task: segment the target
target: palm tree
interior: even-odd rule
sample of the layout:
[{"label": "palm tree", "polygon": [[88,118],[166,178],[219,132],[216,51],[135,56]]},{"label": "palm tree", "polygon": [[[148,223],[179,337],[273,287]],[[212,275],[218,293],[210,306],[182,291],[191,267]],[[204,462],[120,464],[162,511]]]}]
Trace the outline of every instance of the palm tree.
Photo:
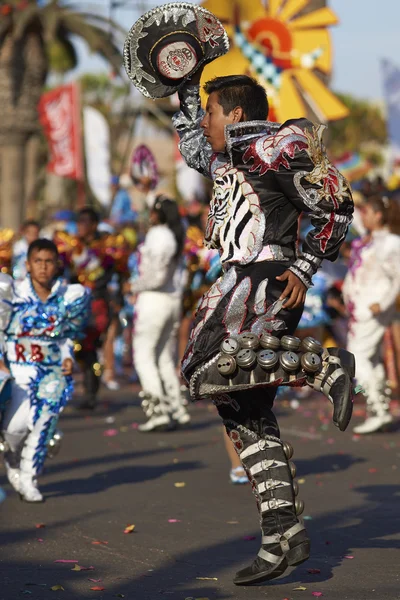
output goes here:
[{"label": "palm tree", "polygon": [[26,150],[29,139],[40,130],[37,108],[48,75],[50,60],[61,53],[69,58],[68,65],[76,66],[77,58],[71,37],[78,36],[87,43],[91,51],[102,55],[118,73],[122,62],[120,49],[115,42],[111,32],[121,31],[116,24],[104,17],[79,10],[73,5],[67,4],[61,0],[51,0],[45,4],[36,0],[10,0],[0,6],[0,105],[1,109],[0,132],[0,226],[17,228],[23,216],[25,197],[25,184]]}]

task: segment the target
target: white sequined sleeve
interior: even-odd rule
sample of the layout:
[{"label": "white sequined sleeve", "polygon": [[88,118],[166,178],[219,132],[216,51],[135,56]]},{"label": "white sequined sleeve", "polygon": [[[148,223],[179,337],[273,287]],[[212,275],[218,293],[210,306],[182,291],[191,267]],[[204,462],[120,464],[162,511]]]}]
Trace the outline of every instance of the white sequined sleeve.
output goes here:
[{"label": "white sequined sleeve", "polygon": [[74,284],[68,286],[64,297],[66,306],[67,321],[64,333],[64,338],[60,348],[62,361],[68,358],[74,359],[74,341],[83,337],[89,314],[90,304],[90,294],[81,284]]},{"label": "white sequined sleeve", "polygon": [[177,250],[177,244],[174,237],[170,231],[156,226],[150,229],[140,250],[140,255],[139,278],[132,282],[131,287],[132,294],[137,294],[146,291],[159,291],[163,289],[171,276],[171,265]]},{"label": "white sequined sleeve", "polygon": [[0,274],[0,358],[3,359],[6,349],[6,331],[9,324],[12,312],[13,286],[13,279],[8,275]]},{"label": "white sequined sleeve", "polygon": [[181,154],[188,166],[198,171],[206,177],[211,178],[210,170],[211,160],[213,153],[211,146],[207,141],[200,125],[205,113],[201,107],[201,103],[199,91],[199,85],[184,86],[179,93],[180,107],[180,111],[173,116],[173,124],[180,138],[179,147]]}]

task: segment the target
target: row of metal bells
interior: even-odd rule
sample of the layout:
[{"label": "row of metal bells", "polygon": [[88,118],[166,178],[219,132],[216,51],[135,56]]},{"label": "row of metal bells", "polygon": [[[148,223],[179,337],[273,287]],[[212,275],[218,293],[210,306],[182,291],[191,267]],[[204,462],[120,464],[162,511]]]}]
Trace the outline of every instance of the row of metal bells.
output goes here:
[{"label": "row of metal bells", "polygon": [[[317,341],[310,337],[302,341],[294,336],[284,336],[281,340],[270,334],[263,334],[260,338],[252,333],[244,333],[239,336],[226,338],[222,343],[220,348],[222,353],[218,361],[217,366],[219,373],[224,376],[229,376],[235,373],[237,367],[244,369],[252,369],[257,363],[265,370],[270,371],[279,363],[286,372],[293,373],[302,368],[307,374],[313,374],[320,370],[322,362],[320,356],[323,350],[322,345]],[[260,345],[262,349],[256,352]]]},{"label": "row of metal bells", "polygon": [[270,349],[276,351],[280,349],[297,352],[298,351],[315,353],[321,355],[323,351],[321,343],[311,337],[307,337],[303,340],[294,336],[285,335],[281,339],[269,333],[263,333],[260,337],[250,332],[246,332],[239,335],[226,338],[223,341],[220,348],[224,354],[235,356],[243,349],[249,349],[256,350],[260,347],[264,349]]}]

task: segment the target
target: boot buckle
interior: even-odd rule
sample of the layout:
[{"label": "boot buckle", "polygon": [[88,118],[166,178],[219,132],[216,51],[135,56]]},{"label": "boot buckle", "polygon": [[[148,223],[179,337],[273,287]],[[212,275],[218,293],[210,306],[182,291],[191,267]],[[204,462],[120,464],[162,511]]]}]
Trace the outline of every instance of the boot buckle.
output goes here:
[{"label": "boot buckle", "polygon": [[280,540],[280,545],[282,549],[282,551],[286,553],[287,552],[290,550],[290,546],[288,541],[285,536],[286,535],[283,535]]}]

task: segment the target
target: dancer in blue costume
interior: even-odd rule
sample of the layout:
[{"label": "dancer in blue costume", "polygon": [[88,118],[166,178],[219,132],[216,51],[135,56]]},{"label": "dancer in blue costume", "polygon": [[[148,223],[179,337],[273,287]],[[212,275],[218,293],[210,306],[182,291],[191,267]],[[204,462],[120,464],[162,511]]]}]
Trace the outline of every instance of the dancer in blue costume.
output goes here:
[{"label": "dancer in blue costume", "polygon": [[22,499],[28,502],[43,502],[43,497],[37,486],[36,477],[41,471],[48,451],[48,444],[54,434],[59,414],[73,394],[73,341],[83,332],[88,313],[89,295],[82,285],[65,285],[57,277],[59,269],[57,246],[47,239],[38,239],[29,246],[27,260],[28,275],[20,282],[15,282],[7,275],[0,275],[0,347],[1,351],[0,370],[10,370],[13,379],[11,399],[4,412],[1,428],[6,447],[5,460],[8,479],[15,490],[19,492]]}]

